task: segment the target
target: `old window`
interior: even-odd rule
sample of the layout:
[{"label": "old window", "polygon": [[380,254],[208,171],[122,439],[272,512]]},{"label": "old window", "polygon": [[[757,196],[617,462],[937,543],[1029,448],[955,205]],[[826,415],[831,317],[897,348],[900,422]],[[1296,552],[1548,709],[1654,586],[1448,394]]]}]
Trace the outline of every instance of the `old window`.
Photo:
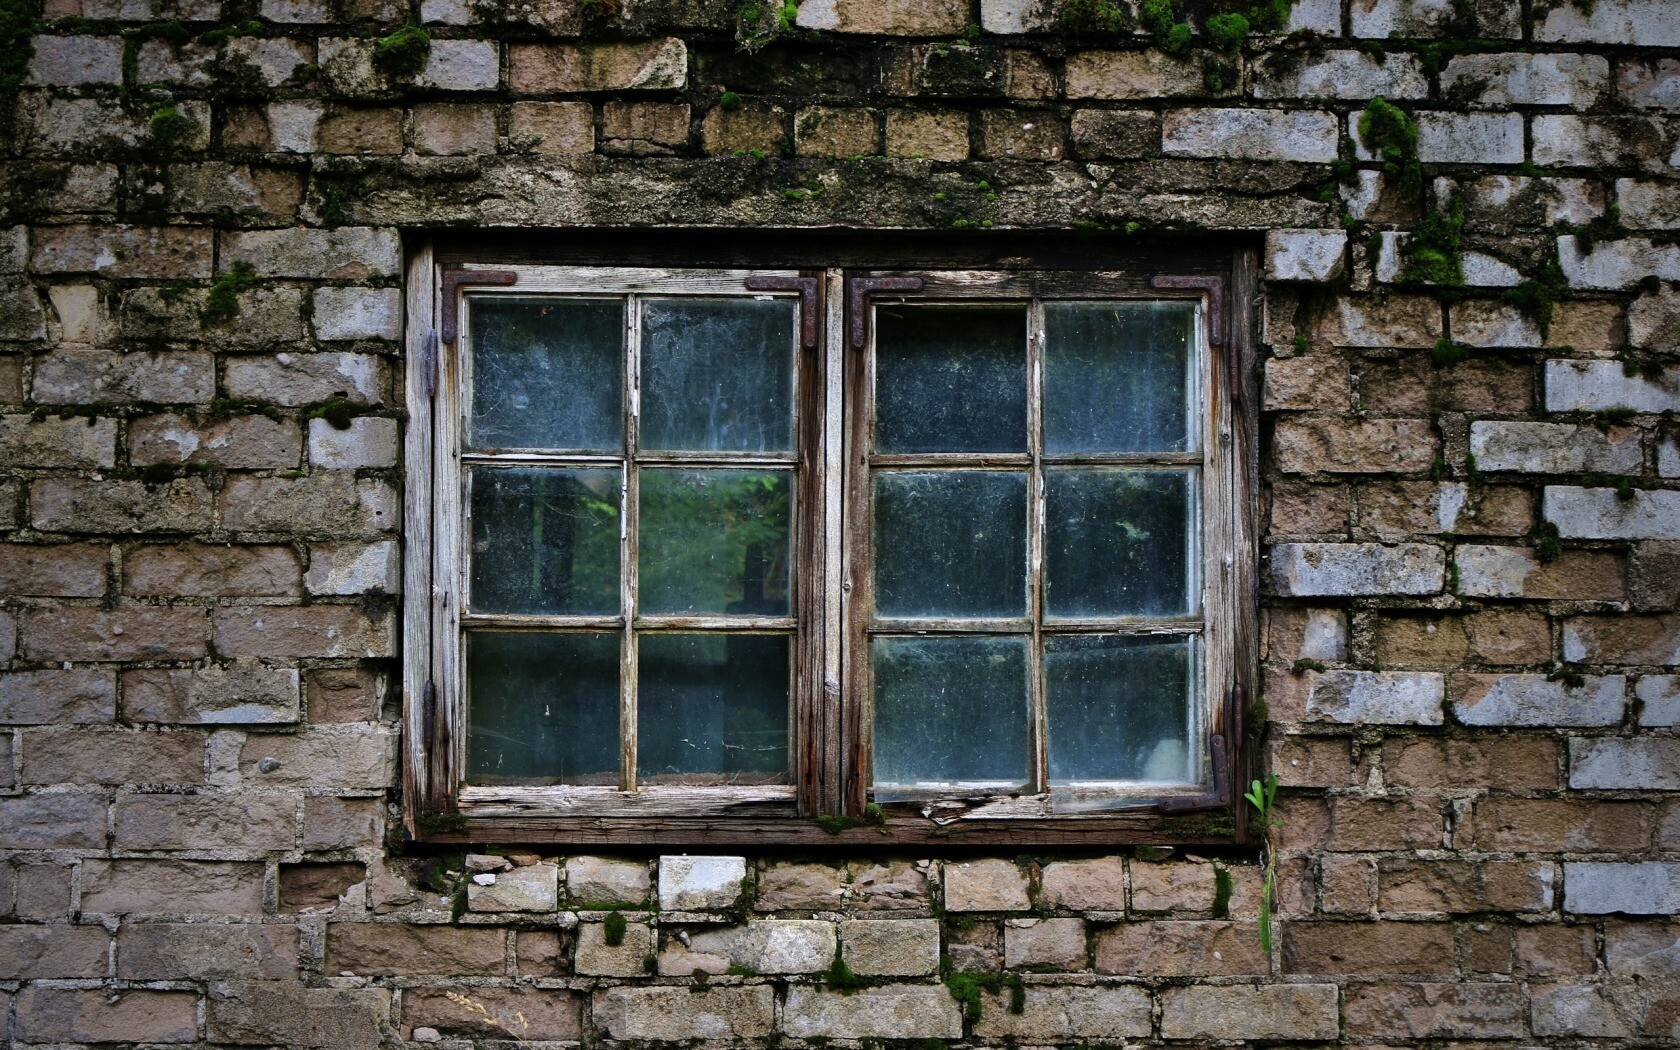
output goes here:
[{"label": "old window", "polygon": [[838,833],[962,841],[1229,840],[1253,599],[1240,343],[1229,324],[1231,271],[1164,274],[1145,270],[499,266],[472,258],[443,265],[421,252],[411,278],[406,760],[411,832],[439,837],[700,843],[761,836],[818,842]]}]

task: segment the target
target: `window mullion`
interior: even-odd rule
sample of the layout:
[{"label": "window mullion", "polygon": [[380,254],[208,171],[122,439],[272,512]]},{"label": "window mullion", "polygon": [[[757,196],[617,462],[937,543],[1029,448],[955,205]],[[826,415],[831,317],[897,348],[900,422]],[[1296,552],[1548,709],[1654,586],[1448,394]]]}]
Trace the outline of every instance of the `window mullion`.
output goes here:
[{"label": "window mullion", "polygon": [[638,650],[636,630],[639,534],[639,476],[638,471],[641,343],[640,296],[630,295],[626,299],[625,455],[621,485],[621,604],[624,620],[621,648],[620,695],[620,729],[621,791],[635,791],[637,783],[637,692]]},{"label": "window mullion", "polygon": [[1032,751],[1029,769],[1031,789],[1042,794],[1048,787],[1047,710],[1043,669],[1043,628],[1045,599],[1043,581],[1044,535],[1045,527],[1043,405],[1044,312],[1041,300],[1033,299],[1029,307],[1028,322],[1028,422],[1029,438],[1028,559],[1029,617],[1033,629],[1028,659],[1030,705],[1029,736]]}]

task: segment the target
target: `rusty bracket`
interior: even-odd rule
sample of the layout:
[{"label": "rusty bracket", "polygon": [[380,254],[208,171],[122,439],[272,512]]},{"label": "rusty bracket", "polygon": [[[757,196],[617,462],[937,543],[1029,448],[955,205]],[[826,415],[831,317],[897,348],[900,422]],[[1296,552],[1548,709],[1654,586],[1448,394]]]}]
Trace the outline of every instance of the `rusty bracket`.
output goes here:
[{"label": "rusty bracket", "polygon": [[814,349],[818,343],[818,312],[817,308],[819,281],[814,277],[754,276],[746,278],[744,282],[746,288],[751,291],[793,291],[799,293],[801,346],[805,349]]},{"label": "rusty bracket", "polygon": [[849,342],[852,347],[860,349],[865,345],[868,327],[867,300],[870,295],[887,292],[919,292],[925,284],[921,277],[861,277],[850,279],[848,291],[848,312]]},{"label": "rusty bracket", "polygon": [[1156,275],[1151,282],[1152,286],[1159,289],[1189,290],[1201,292],[1207,299],[1209,339],[1212,346],[1222,348],[1226,345],[1227,333],[1225,325],[1224,279],[1217,276],[1198,276]]},{"label": "rusty bracket", "polygon": [[497,270],[445,270],[441,277],[442,291],[440,330],[442,343],[454,345],[458,335],[458,290],[465,285],[494,285],[507,286],[517,283],[517,273],[513,271]]},{"label": "rusty bracket", "polygon": [[1181,796],[1162,799],[1157,804],[1158,810],[1164,813],[1173,813],[1226,808],[1231,803],[1231,788],[1225,743],[1223,735],[1215,735],[1210,738],[1209,746],[1213,777],[1213,790],[1209,793],[1190,796]]}]

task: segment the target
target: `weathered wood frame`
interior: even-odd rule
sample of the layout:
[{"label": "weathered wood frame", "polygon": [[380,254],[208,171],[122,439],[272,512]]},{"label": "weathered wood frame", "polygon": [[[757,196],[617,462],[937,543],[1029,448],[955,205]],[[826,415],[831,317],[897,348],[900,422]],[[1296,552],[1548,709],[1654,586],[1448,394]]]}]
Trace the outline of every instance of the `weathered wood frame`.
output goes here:
[{"label": "weathered wood frame", "polygon": [[[459,393],[447,380],[459,349],[439,339],[443,293],[568,291],[606,293],[648,281],[647,268],[510,266],[500,257],[434,252],[429,242],[411,252],[409,274],[405,531],[404,820],[411,837],[440,842],[526,841],[592,845],[715,845],[1046,844],[1104,846],[1127,843],[1227,843],[1248,841],[1236,785],[1245,782],[1252,751],[1243,710],[1255,693],[1257,649],[1256,535],[1257,423],[1251,305],[1258,293],[1255,252],[1239,248],[1225,267],[1174,275],[1137,270],[1003,270],[991,272],[757,269],[727,275],[738,291],[749,275],[783,282],[779,290],[752,293],[798,295],[821,337],[802,357],[810,372],[800,384],[799,489],[805,512],[797,521],[793,786],[771,798],[751,789],[730,797],[684,797],[696,789],[620,791],[609,805],[581,805],[562,788],[460,790],[463,699],[457,646],[442,629],[450,606],[457,510],[433,495],[454,477],[447,431],[460,414]],[[861,302],[880,294],[977,299],[1189,298],[1202,302],[1206,345],[1203,499],[1208,718],[1210,745],[1209,789],[1092,813],[1058,814],[1037,796],[988,805],[895,803],[867,813],[867,704],[857,685],[857,617],[847,613],[858,597],[857,519],[858,369],[867,356],[851,349],[858,278],[922,277],[923,290],[869,290]],[[519,273],[513,287],[475,286],[466,270],[491,270]],[[809,819],[820,813],[849,817],[841,829]],[[697,282],[722,275],[687,272]]]}]

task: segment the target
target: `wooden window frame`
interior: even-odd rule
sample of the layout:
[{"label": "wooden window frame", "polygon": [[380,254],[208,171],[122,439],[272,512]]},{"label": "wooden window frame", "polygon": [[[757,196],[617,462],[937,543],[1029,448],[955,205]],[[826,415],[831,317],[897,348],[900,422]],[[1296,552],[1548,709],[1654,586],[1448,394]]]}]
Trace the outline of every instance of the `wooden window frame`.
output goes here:
[{"label": "wooden window frame", "polygon": [[[731,288],[801,300],[798,472],[791,600],[795,619],[789,787],[778,789],[461,789],[465,708],[458,625],[460,498],[436,495],[460,491],[458,442],[461,305],[466,294],[643,291],[656,272],[635,243],[574,253],[575,266],[479,246],[438,247],[426,240],[410,253],[407,283],[405,485],[403,778],[405,829],[415,840],[440,843],[523,842],[591,846],[847,846],[1226,844],[1249,841],[1240,794],[1255,752],[1244,719],[1257,679],[1256,456],[1257,423],[1251,304],[1257,295],[1256,252],[1246,247],[1198,252],[1181,268],[1158,256],[1130,266],[1124,254],[1112,253],[1088,269],[1024,258],[990,268],[930,251],[928,268],[871,264],[869,249],[807,255],[842,264],[821,269],[787,265],[791,256],[699,261],[692,271],[656,271],[680,280],[733,282]],[[867,508],[860,504],[864,377],[874,303],[893,301],[1103,299],[1109,297],[1198,302],[1205,357],[1202,507],[1205,668],[1211,790],[1154,796],[1130,808],[1052,814],[1032,796],[989,799],[931,799],[869,806],[869,717],[860,661],[863,620],[854,607],[867,593],[868,529],[851,526]]]}]

